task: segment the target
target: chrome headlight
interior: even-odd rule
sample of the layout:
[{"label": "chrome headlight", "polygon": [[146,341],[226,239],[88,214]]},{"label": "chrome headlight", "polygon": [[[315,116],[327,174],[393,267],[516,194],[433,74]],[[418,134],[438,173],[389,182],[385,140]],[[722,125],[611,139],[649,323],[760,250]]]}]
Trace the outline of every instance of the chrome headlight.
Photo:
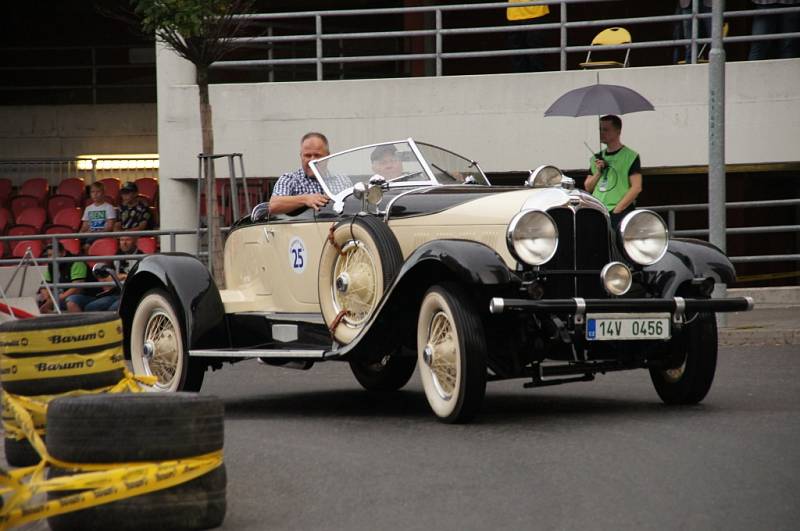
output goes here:
[{"label": "chrome headlight", "polygon": [[510,251],[518,260],[530,265],[540,265],[550,260],[556,252],[558,241],[558,230],[551,216],[545,212],[538,210],[528,210],[519,213],[512,220],[507,229],[507,244]]},{"label": "chrome headlight", "polygon": [[628,292],[632,284],[632,274],[630,269],[624,263],[616,262],[611,262],[604,266],[601,272],[601,280],[605,289],[609,294],[617,296],[623,295]]},{"label": "chrome headlight", "polygon": [[525,182],[525,186],[533,188],[539,188],[556,187],[561,185],[563,175],[557,167],[550,165],[543,165],[531,171]]},{"label": "chrome headlight", "polygon": [[641,265],[650,265],[659,261],[666,253],[668,242],[668,230],[663,220],[654,212],[647,210],[635,210],[623,218],[619,229],[623,244],[623,249],[627,257],[634,262]]}]

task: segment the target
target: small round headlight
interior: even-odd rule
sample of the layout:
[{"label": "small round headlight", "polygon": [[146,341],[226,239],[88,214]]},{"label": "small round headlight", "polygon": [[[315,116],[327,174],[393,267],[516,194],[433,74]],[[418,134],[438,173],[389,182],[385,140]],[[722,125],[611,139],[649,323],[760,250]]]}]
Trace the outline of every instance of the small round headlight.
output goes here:
[{"label": "small round headlight", "polygon": [[507,234],[507,242],[509,250],[519,260],[530,265],[542,265],[551,259],[556,251],[558,243],[558,231],[554,221],[548,213],[538,210],[528,210],[517,214],[512,220],[508,227]]},{"label": "small round headlight", "polygon": [[624,217],[620,225],[620,232],[623,244],[623,249],[627,257],[634,262],[641,265],[650,265],[659,261],[666,253],[668,242],[668,230],[662,218],[650,210],[635,210]]},{"label": "small round headlight", "polygon": [[623,295],[629,291],[632,283],[632,274],[630,269],[624,264],[620,262],[610,262],[602,270],[600,275],[604,287],[609,294],[617,296]]},{"label": "small round headlight", "polygon": [[550,165],[542,165],[531,171],[525,182],[525,186],[533,188],[543,188],[560,186],[562,179],[562,173],[557,167]]}]

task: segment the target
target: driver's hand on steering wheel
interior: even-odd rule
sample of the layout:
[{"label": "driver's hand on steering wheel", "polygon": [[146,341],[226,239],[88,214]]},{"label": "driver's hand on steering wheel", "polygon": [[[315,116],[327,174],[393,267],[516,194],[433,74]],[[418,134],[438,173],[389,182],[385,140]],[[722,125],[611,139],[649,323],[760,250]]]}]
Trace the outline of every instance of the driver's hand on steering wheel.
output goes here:
[{"label": "driver's hand on steering wheel", "polygon": [[307,207],[314,208],[315,211],[319,211],[320,208],[325,206],[329,202],[329,198],[323,194],[308,194],[303,196],[303,204]]}]

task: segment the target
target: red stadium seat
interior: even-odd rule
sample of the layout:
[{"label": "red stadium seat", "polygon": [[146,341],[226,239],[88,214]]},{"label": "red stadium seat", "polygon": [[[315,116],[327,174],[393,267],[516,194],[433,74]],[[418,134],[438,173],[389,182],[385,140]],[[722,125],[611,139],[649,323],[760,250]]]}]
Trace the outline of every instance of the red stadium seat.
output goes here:
[{"label": "red stadium seat", "polygon": [[8,207],[11,195],[13,188],[13,183],[10,179],[4,178],[0,178],[0,207]]},{"label": "red stadium seat", "polygon": [[101,179],[97,182],[103,183],[105,194],[110,200],[113,205],[117,205],[119,200],[119,193],[121,185],[119,178],[104,178],[106,179]]},{"label": "red stadium seat", "polygon": [[70,234],[76,232],[69,227],[62,225],[51,225],[44,230],[44,234]]},{"label": "red stadium seat", "polygon": [[15,258],[22,258],[28,248],[30,248],[34,257],[38,258],[42,255],[43,245],[40,240],[22,240],[14,244],[12,255]]},{"label": "red stadium seat", "polygon": [[[88,255],[93,256],[105,256],[116,255],[118,248],[118,241],[114,238],[100,238],[91,243],[88,250]],[[97,261],[88,261],[89,268],[93,268]]]},{"label": "red stadium seat", "polygon": [[43,206],[44,200],[48,194],[49,190],[49,185],[47,180],[43,178],[33,178],[25,181],[20,187],[18,195],[22,196],[25,195],[36,197],[42,207]]},{"label": "red stadium seat", "polygon": [[79,238],[66,238],[64,239],[60,239],[59,241],[69,254],[76,255],[76,256],[81,254],[81,244]]},{"label": "red stadium seat", "polygon": [[77,232],[81,225],[82,212],[80,208],[71,208],[69,209],[64,209],[57,212],[53,218],[53,225],[58,225],[65,226],[71,229],[71,232]]},{"label": "red stadium seat", "polygon": [[11,213],[7,208],[0,207],[0,235],[3,235],[5,231],[9,226],[13,224],[13,218]]},{"label": "red stadium seat", "polygon": [[76,202],[76,204],[80,204],[86,195],[85,181],[81,178],[68,178],[61,181],[58,186],[57,195],[65,195],[73,198]]},{"label": "red stadium seat", "polygon": [[158,191],[158,181],[154,178],[140,178],[135,181],[139,194],[144,196],[148,199],[148,204],[153,205],[157,197]]},{"label": "red stadium seat", "polygon": [[155,237],[140,237],[137,241],[137,248],[142,252],[146,254],[152,254],[156,253],[157,249],[157,242]]},{"label": "red stadium seat", "polygon": [[64,209],[73,209],[78,206],[74,198],[66,195],[56,195],[48,198],[47,211],[49,218],[51,221],[55,219],[55,215],[60,211]]},{"label": "red stadium seat", "polygon": [[16,216],[16,225],[24,225],[33,226],[37,233],[41,231],[46,221],[47,217],[46,211],[40,207],[33,207],[26,209]]},{"label": "red stadium seat", "polygon": [[39,233],[35,228],[29,225],[15,225],[7,230],[7,236],[24,236],[35,235]]},{"label": "red stadium seat", "polygon": [[10,204],[11,210],[15,217],[19,216],[22,211],[27,209],[40,206],[40,201],[36,197],[29,195],[19,195],[12,198]]}]

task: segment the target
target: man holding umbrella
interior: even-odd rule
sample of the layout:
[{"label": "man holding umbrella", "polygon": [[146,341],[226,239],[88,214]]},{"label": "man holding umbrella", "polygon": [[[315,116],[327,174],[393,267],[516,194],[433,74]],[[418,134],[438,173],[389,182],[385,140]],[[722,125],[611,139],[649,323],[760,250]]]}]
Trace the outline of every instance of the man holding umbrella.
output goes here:
[{"label": "man holding umbrella", "polygon": [[622,121],[617,115],[607,115],[600,118],[599,126],[601,143],[606,144],[606,149],[594,155],[590,161],[590,174],[585,181],[585,189],[602,202],[608,208],[611,215],[612,226],[616,227],[624,216],[635,208],[635,200],[642,190],[642,178],[640,157],[634,150],[622,144],[620,139],[621,135]]}]

